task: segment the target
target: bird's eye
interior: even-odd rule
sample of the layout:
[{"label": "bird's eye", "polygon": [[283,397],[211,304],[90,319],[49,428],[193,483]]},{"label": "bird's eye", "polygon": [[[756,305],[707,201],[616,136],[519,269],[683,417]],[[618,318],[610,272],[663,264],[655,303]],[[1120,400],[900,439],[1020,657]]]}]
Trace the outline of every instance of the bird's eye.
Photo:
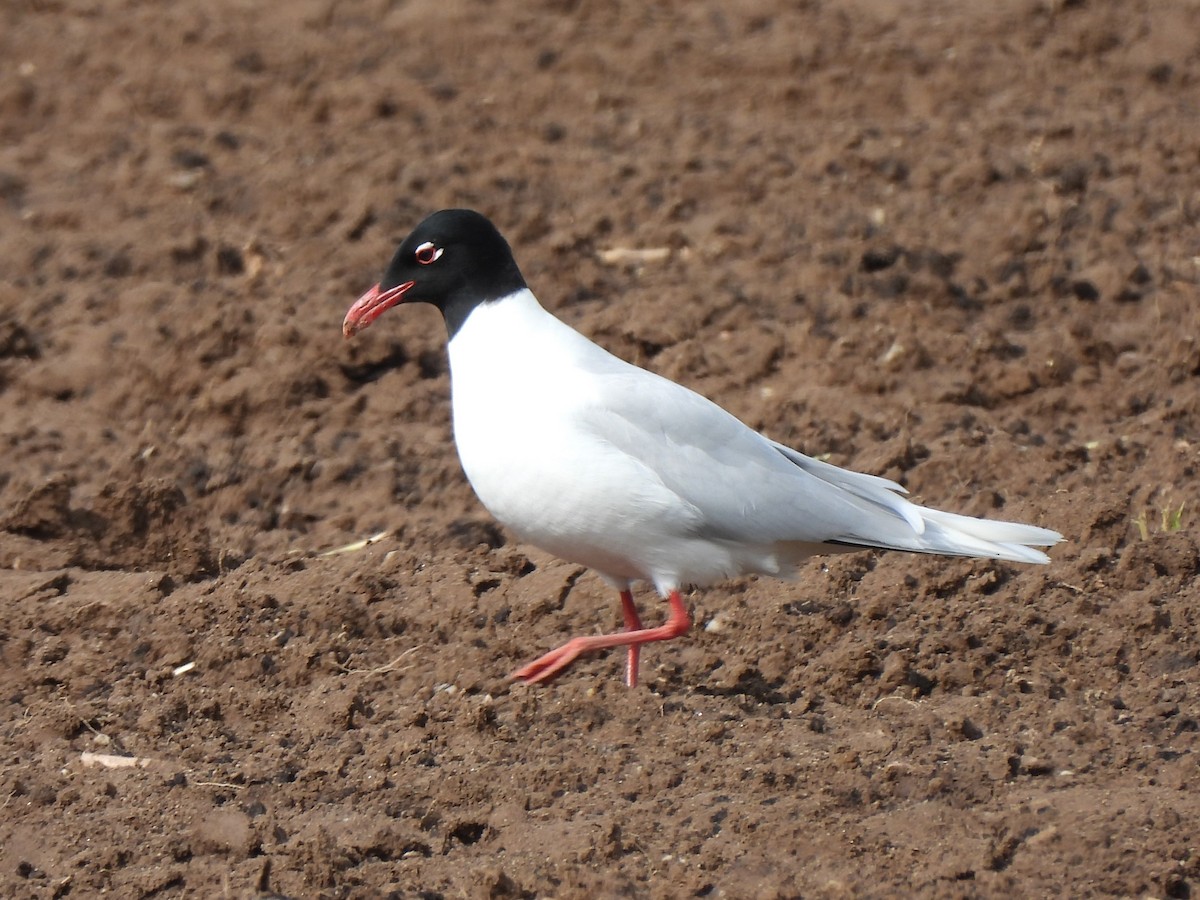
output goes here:
[{"label": "bird's eye", "polygon": [[442,256],[443,252],[443,248],[437,247],[431,242],[426,242],[417,247],[415,254],[415,258],[417,262],[423,265],[430,265]]}]

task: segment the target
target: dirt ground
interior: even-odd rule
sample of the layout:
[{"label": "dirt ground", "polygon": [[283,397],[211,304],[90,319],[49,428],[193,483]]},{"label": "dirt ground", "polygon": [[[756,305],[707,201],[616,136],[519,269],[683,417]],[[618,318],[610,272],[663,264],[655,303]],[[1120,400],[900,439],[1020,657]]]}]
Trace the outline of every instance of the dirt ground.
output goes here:
[{"label": "dirt ground", "polygon": [[[21,0],[0,7],[0,729],[0,893],[7,897],[575,898],[580,897],[1193,897],[1200,894],[1200,487],[1200,4],[1194,0],[900,0],[580,3],[569,0],[340,0],[169,2]],[[395,309],[353,343],[341,339],[341,317],[422,215],[451,204],[480,208],[509,236],[531,286],[552,310],[614,352],[698,389],[771,436],[839,464],[899,479],[926,505],[1045,524],[1068,535],[1047,568],[869,553],[812,561],[796,583],[746,579],[689,596],[698,626],[686,638],[645,650],[641,688],[621,686],[622,653],[591,656],[549,686],[509,685],[509,670],[573,635],[620,627],[618,599],[596,578],[505,536],[473,498],[453,452],[443,326],[432,308]],[[642,592],[644,617],[658,621],[665,605]],[[613,262],[611,249],[668,251]]]}]

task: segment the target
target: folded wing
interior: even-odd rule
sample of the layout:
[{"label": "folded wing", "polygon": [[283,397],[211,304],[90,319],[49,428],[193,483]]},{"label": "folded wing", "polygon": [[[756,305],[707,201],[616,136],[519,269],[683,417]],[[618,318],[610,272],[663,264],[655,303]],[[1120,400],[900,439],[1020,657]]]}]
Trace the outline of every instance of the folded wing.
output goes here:
[{"label": "folded wing", "polygon": [[707,399],[669,380],[630,366],[597,378],[598,392],[583,414],[595,436],[635,458],[681,500],[697,511],[697,536],[778,548],[782,557],[797,560],[812,554],[812,545],[826,544],[833,548],[868,547],[1045,564],[1048,556],[1033,547],[1050,546],[1062,539],[1056,531],[1018,523],[979,519],[918,506],[905,498],[903,487],[887,479],[835,467],[765,438]]}]

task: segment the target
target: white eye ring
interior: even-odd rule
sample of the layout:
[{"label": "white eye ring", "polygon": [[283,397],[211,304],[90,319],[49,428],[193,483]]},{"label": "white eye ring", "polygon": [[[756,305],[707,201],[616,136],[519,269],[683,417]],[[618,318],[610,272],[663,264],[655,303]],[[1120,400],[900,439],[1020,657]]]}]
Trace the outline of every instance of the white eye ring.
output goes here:
[{"label": "white eye ring", "polygon": [[444,249],[436,246],[433,242],[427,241],[416,248],[414,255],[417,262],[423,265],[430,265],[442,256]]}]

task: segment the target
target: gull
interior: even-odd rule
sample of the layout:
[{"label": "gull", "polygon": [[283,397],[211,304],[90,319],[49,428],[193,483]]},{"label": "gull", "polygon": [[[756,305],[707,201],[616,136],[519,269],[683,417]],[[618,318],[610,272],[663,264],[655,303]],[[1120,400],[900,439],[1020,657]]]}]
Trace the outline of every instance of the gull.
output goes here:
[{"label": "gull", "polygon": [[[637,684],[641,645],[680,637],[692,622],[681,591],[748,574],[793,578],[800,563],[815,555],[873,548],[1028,563],[1048,563],[1042,550],[1063,539],[1059,532],[1032,525],[970,517],[913,504],[895,481],[836,467],[769,439],[698,393],[610,354],[543,308],[524,280],[508,242],[484,215],[467,209],[448,209],[431,214],[399,245],[382,279],[353,304],[343,321],[343,334],[349,339],[397,304],[422,301],[440,309],[447,328],[454,436],[463,470],[483,506],[519,538],[565,560],[592,569],[619,592],[625,631],[577,637],[514,671],[510,677],[533,684],[556,676],[584,652],[627,646],[625,684]],[[669,604],[669,615],[661,626],[644,627],[633,600],[632,586],[649,582]]]}]

